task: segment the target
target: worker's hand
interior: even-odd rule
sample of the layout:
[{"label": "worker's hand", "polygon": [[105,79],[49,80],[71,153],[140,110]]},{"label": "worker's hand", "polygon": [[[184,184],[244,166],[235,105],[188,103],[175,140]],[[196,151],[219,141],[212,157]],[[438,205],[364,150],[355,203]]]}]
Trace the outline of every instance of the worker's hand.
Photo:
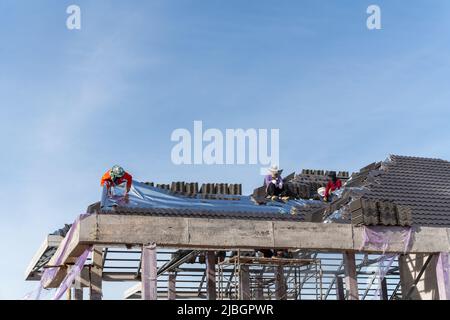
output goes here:
[{"label": "worker's hand", "polygon": [[326,196],[323,198],[324,202],[327,202],[328,200]]},{"label": "worker's hand", "polygon": [[125,193],[123,198],[126,203],[130,202],[129,201],[129,197],[128,193]]}]

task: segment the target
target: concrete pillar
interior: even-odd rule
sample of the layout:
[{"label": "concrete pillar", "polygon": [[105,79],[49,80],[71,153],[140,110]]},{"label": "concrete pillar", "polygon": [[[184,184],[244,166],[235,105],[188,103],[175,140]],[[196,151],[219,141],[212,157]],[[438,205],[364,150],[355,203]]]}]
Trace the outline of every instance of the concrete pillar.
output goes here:
[{"label": "concrete pillar", "polygon": [[356,267],[355,252],[345,252],[343,255],[344,266],[345,270],[345,280],[346,288],[348,295],[348,300],[359,300],[359,296],[357,278]]},{"label": "concrete pillar", "polygon": [[287,294],[286,281],[285,279],[283,266],[279,266],[275,267],[275,296],[276,300],[286,300],[287,298]]},{"label": "concrete pillar", "polygon": [[152,245],[143,246],[142,253],[142,300],[157,300],[157,255],[156,244],[150,244]]},{"label": "concrete pillar", "polygon": [[176,273],[174,272],[170,272],[168,276],[168,300],[176,300]]},{"label": "concrete pillar", "polygon": [[215,263],[215,255],[214,251],[206,251],[206,277],[207,295],[207,299],[210,300],[216,300],[216,284]]},{"label": "concrete pillar", "polygon": [[[438,288],[436,278],[436,268],[438,255],[434,255],[431,259],[428,265],[424,270],[419,280],[415,286],[414,285],[415,280],[417,279],[429,256],[428,254],[408,254],[406,255],[400,255],[399,260],[399,266],[401,286],[402,296],[403,299],[421,300],[433,300],[439,298]],[[413,289],[408,298],[406,296],[412,287]]]},{"label": "concrete pillar", "polygon": [[449,254],[445,252],[441,252],[438,256],[436,268],[436,273],[439,296],[439,300],[450,300],[450,281],[449,258]]},{"label": "concrete pillar", "polygon": [[240,290],[240,299],[243,300],[251,300],[250,281],[249,266],[247,265],[241,265],[240,270],[239,284]]},{"label": "concrete pillar", "polygon": [[97,246],[93,248],[92,257],[92,265],[90,271],[90,300],[102,300],[102,284],[103,262],[103,248]]}]

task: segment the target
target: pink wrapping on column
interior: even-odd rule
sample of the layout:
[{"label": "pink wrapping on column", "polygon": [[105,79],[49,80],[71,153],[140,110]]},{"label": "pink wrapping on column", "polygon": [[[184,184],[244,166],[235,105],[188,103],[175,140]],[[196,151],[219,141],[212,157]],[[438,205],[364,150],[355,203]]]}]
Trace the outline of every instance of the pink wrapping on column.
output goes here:
[{"label": "pink wrapping on column", "polygon": [[362,250],[365,246],[370,245],[382,250],[384,254],[389,247],[392,241],[392,237],[394,233],[401,233],[401,240],[404,244],[404,253],[408,250],[411,241],[412,227],[401,227],[391,226],[387,227],[381,226],[375,226],[371,227],[363,226],[363,239],[360,250]]},{"label": "pink wrapping on column", "polygon": [[392,264],[398,256],[398,254],[384,254],[389,247],[392,241],[392,237],[394,233],[401,232],[401,240],[404,244],[404,253],[408,250],[411,240],[412,228],[408,227],[393,227],[375,226],[371,227],[363,226],[363,239],[360,250],[361,250],[366,246],[371,245],[383,251],[383,252],[378,261],[378,268],[377,273],[378,281],[378,287],[373,297],[379,297],[381,289],[381,283],[388,272]]},{"label": "pink wrapping on column", "polygon": [[59,300],[62,296],[67,290],[69,288],[70,288],[76,278],[76,277],[80,275],[83,269],[85,263],[88,257],[88,256],[92,250],[92,247],[89,247],[89,248],[85,250],[81,256],[77,259],[76,263],[72,266],[64,279],[61,283],[53,299],[54,300]]},{"label": "pink wrapping on column", "polygon": [[[62,241],[60,245],[63,249],[61,251],[57,251],[58,255],[54,261],[55,267],[50,267],[45,269],[42,275],[38,288],[31,292],[26,295],[23,299],[26,300],[32,299],[32,296],[36,293],[35,297],[36,301],[40,299],[42,290],[45,284],[51,282],[56,275],[63,258],[68,249],[68,245],[73,237],[74,232],[78,227],[81,221],[92,214],[80,214],[77,218],[72,225],[65,237]],[[89,247],[82,255],[83,257],[87,250],[88,251],[92,250]],[[60,287],[64,284],[64,280],[63,282]],[[86,260],[85,258],[83,264]]]}]

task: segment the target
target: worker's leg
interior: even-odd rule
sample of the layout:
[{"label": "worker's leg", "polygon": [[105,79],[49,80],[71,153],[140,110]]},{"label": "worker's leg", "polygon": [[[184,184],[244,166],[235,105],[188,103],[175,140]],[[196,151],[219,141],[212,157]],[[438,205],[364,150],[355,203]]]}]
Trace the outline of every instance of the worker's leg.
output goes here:
[{"label": "worker's leg", "polygon": [[267,188],[266,192],[266,196],[275,196],[276,190],[277,189],[275,185],[272,183],[270,183]]}]

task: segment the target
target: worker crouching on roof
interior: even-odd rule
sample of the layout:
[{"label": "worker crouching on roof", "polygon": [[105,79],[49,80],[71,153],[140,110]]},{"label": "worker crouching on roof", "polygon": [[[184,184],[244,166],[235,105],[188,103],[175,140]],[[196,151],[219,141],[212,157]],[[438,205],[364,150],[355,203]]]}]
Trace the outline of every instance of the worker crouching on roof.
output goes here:
[{"label": "worker crouching on roof", "polygon": [[117,165],[115,165],[102,176],[101,181],[101,186],[106,186],[108,190],[109,195],[111,191],[111,187],[114,187],[126,182],[126,186],[125,197],[127,197],[132,185],[132,176],[128,173],[121,167]]},{"label": "worker crouching on roof", "polygon": [[272,166],[269,170],[269,174],[265,177],[266,195],[267,198],[271,198],[271,200],[277,200],[280,196],[282,200],[289,200],[289,198],[286,194],[286,188],[282,179],[281,174],[283,170],[279,170],[277,166]]},{"label": "worker crouching on roof", "polygon": [[324,200],[324,201],[331,202],[333,197],[333,192],[340,189],[342,187],[342,183],[340,179],[337,178],[336,174],[337,173],[333,171],[328,174],[328,182],[325,189]]}]

